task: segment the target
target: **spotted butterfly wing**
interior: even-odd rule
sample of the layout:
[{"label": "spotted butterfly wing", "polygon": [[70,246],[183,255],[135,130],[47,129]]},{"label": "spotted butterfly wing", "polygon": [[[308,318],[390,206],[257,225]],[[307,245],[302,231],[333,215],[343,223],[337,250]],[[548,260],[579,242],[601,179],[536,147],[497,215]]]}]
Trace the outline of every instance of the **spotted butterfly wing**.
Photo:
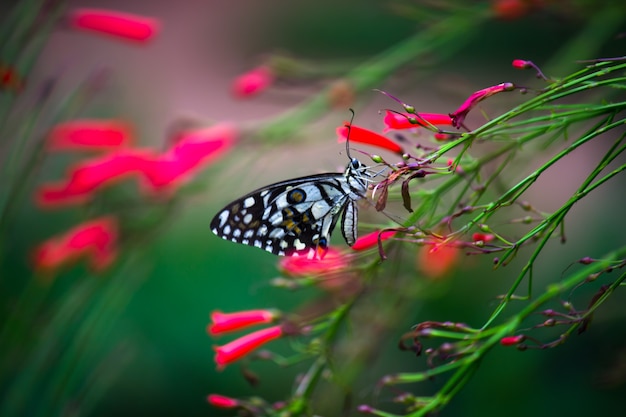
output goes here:
[{"label": "spotted butterfly wing", "polygon": [[327,250],[331,234],[340,216],[342,217],[341,227],[343,236],[347,244],[351,246],[356,239],[357,211],[356,201],[364,197],[367,190],[366,167],[356,159],[352,159],[344,173],[328,173],[292,179],[272,184],[254,191],[230,203],[217,214],[211,222],[211,230],[218,236],[230,241],[260,248],[279,256],[303,255],[309,258],[323,257]]}]

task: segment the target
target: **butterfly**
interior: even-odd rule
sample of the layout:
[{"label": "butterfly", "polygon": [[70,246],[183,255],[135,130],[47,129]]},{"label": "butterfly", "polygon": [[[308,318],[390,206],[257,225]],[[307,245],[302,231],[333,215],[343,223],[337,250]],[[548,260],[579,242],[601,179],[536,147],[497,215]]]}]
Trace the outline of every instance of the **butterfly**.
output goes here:
[{"label": "butterfly", "polygon": [[226,240],[259,248],[280,256],[305,256],[310,259],[322,259],[327,251],[331,235],[340,217],[342,234],[347,244],[352,247],[357,237],[357,218],[358,212],[357,201],[365,197],[370,176],[365,165],[355,158],[351,158],[344,173],[326,173],[285,180],[258,189],[232,202],[225,207],[212,219],[210,227],[213,233]]}]

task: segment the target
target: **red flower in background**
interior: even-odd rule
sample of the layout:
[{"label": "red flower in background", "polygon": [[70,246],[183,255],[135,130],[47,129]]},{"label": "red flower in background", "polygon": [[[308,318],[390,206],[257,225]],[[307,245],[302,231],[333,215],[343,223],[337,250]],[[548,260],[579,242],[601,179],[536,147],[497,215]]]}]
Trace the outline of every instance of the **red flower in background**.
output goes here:
[{"label": "red flower in background", "polygon": [[350,142],[356,142],[375,146],[397,153],[402,153],[402,149],[398,144],[383,136],[370,130],[353,125],[349,126],[345,125],[336,129],[338,137],[338,142],[342,142],[347,141],[348,133]]},{"label": "red flower in background", "polygon": [[207,396],[207,402],[213,406],[219,408],[229,409],[234,408],[239,406],[239,401],[235,399],[221,395],[217,394],[211,394]]},{"label": "red flower in background", "polygon": [[[133,175],[140,175],[146,188],[152,192],[161,190],[165,188],[172,189],[191,178],[200,168],[222,155],[231,148],[235,141],[237,132],[234,126],[225,122],[208,128],[184,131],[176,144],[160,155],[149,149],[140,149],[126,148],[84,161],[70,168],[67,179],[61,182],[44,184],[36,191],[36,200],[40,206],[45,207],[82,203],[90,200],[95,192],[104,187]],[[96,131],[96,137],[101,136]]]},{"label": "red flower in background", "polygon": [[58,269],[63,266],[76,262],[79,258],[87,258],[90,266],[97,270],[102,270],[109,266],[115,259],[117,255],[116,245],[117,241],[117,221],[112,217],[107,216],[77,225],[65,233],[47,240],[36,248],[33,255],[33,260],[36,268],[44,272],[50,272]]},{"label": "red flower in background", "polygon": [[127,146],[132,143],[133,138],[131,126],[126,122],[118,120],[93,120],[85,119],[83,120],[74,120],[58,124],[51,130],[47,138],[47,144],[50,150],[103,150]]},{"label": "red flower in background", "polygon": [[375,231],[366,235],[359,237],[356,241],[351,248],[354,250],[359,251],[368,249],[377,246],[379,238],[382,241],[386,240],[394,236],[396,232],[394,231],[383,231],[382,233],[379,231]]},{"label": "red flower in background", "polygon": [[[425,121],[435,126],[440,125],[452,125],[452,120],[450,116],[446,114],[430,113],[420,113],[416,114],[404,113],[398,113],[387,110],[383,121],[385,125],[383,132],[386,132],[390,130],[397,130],[417,128],[429,125],[423,121]],[[412,123],[413,120],[416,123]]]},{"label": "red flower in background", "polygon": [[174,188],[191,179],[194,174],[205,165],[220,157],[232,148],[236,139],[238,132],[235,126],[229,123],[222,123],[207,128],[186,130],[179,134],[177,142],[163,154],[143,165],[142,169],[146,180],[145,184],[154,192],[165,188]]},{"label": "red flower in background", "polygon": [[257,309],[259,310],[250,310],[231,313],[223,313],[219,311],[215,311],[211,313],[211,318],[212,322],[207,328],[208,333],[214,336],[219,334],[243,329],[254,325],[271,323],[277,316],[276,311]]},{"label": "red flower in background", "polygon": [[157,19],[109,10],[101,9],[82,8],[74,10],[70,15],[68,19],[70,26],[76,29],[100,33],[123,39],[144,43],[150,40],[158,31],[160,27],[160,23]]},{"label": "red flower in background", "polygon": [[266,343],[279,338],[283,336],[283,330],[281,326],[277,325],[265,329],[259,330],[234,340],[222,346],[215,347],[216,354],[214,359],[219,369],[242,358]]},{"label": "red flower in background", "polygon": [[417,255],[417,267],[420,272],[428,278],[435,279],[443,278],[446,275],[456,266],[461,248],[451,243],[438,243],[434,245],[426,245],[419,247]]},{"label": "red flower in background", "polygon": [[36,193],[36,200],[40,206],[45,207],[81,203],[88,201],[92,198],[95,191],[104,186],[120,180],[132,174],[136,174],[143,171],[147,162],[155,158],[154,154],[149,150],[125,149],[120,151],[111,153],[79,163],[70,169],[67,180],[56,183],[50,183],[40,186]]},{"label": "red flower in background", "polygon": [[242,98],[248,98],[256,95],[267,89],[274,81],[275,77],[271,69],[267,66],[259,66],[237,77],[234,81],[232,87],[233,94],[237,97]]},{"label": "red flower in background", "polygon": [[315,276],[321,274],[326,274],[347,269],[350,266],[348,260],[344,254],[335,248],[329,247],[323,259],[309,259],[304,256],[293,256],[281,258],[279,262],[279,269],[288,276],[294,277],[302,277]]}]

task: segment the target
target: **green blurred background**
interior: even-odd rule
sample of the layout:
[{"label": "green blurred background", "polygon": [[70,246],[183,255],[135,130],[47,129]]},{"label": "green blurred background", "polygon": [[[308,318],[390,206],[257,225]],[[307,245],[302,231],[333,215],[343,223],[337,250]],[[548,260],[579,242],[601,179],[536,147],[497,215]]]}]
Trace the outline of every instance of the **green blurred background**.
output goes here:
[{"label": "green blurred background", "polygon": [[[217,373],[211,346],[229,339],[212,340],[205,332],[210,312],[272,307],[292,311],[312,294],[270,288],[267,281],[279,275],[274,255],[221,241],[208,230],[208,222],[220,207],[243,193],[269,182],[336,168],[345,162],[334,139],[334,127],[347,117],[346,110],[334,110],[323,122],[303,127],[290,145],[281,149],[263,144],[236,149],[225,159],[206,169],[196,180],[202,192],[194,192],[161,227],[154,240],[139,250],[130,270],[120,274],[134,290],[120,297],[117,305],[98,304],[108,285],[79,266],[61,275],[43,304],[54,310],[69,292],[83,287],[94,297],[71,314],[68,324],[92,319],[104,333],[87,337],[79,352],[92,360],[75,366],[103,366],[95,375],[102,385],[98,398],[82,411],[97,417],[115,415],[187,416],[228,415],[207,405],[206,395],[213,392],[231,396],[257,395],[276,401],[288,395],[298,368],[277,371],[274,365],[263,363],[252,365],[262,382],[254,389],[243,380],[237,364]],[[308,60],[334,61],[349,66],[384,50],[420,29],[421,24],[397,11],[410,2],[349,1],[341,2],[241,1],[92,1],[70,2],[71,7],[102,7],[159,18],[163,30],[148,46],[136,46],[62,29],[53,32],[32,75],[33,83],[51,76],[59,77],[63,93],[97,69],[110,68],[112,83],[84,113],[93,117],[119,117],[133,122],[142,145],[162,147],[172,122],[184,117],[207,122],[228,120],[251,126],[296,105],[320,88],[323,82],[283,84],[252,100],[235,100],[229,88],[233,78],[256,65],[264,54],[280,51]],[[600,309],[589,331],[556,349],[520,353],[513,349],[497,349],[488,356],[474,378],[441,415],[485,416],[622,415],[626,383],[626,337],[622,294],[618,294]],[[624,54],[626,24],[623,6],[600,18],[593,13],[606,13],[602,7],[581,9],[563,2],[532,13],[520,20],[483,22],[464,47],[439,61],[415,63],[381,86],[424,112],[450,112],[472,91],[504,81],[530,80],[509,66],[513,58],[524,58],[549,67],[553,76],[573,70],[572,60]],[[490,259],[470,258],[471,265],[436,285],[412,316],[399,323],[396,334],[379,341],[389,346],[368,372],[373,381],[389,372],[421,368],[422,359],[394,349],[398,338],[411,324],[424,320],[454,320],[480,326],[495,306],[494,296],[506,290],[511,281],[507,271],[491,272]],[[563,265],[554,261],[567,252],[566,260],[600,255],[624,240],[625,224],[620,220],[624,201],[622,184],[610,184],[594,199],[575,208],[572,219],[585,227],[571,227],[566,249],[554,244],[546,250],[537,286],[562,273]],[[31,275],[28,254],[34,244],[71,226],[84,214],[78,208],[42,213],[28,200],[6,236],[2,264],[2,299],[10,313]],[[354,105],[365,128],[378,126],[377,110],[391,105],[374,92],[362,95]],[[585,154],[579,155],[544,180],[549,191],[584,167]],[[44,410],[38,408],[40,392],[25,390],[33,415],[81,415],[81,406]],[[69,160],[56,156],[45,163],[39,181],[61,178]],[[356,404],[372,395],[371,383],[356,390]],[[375,399],[382,408],[389,407],[392,394],[384,393]],[[431,393],[442,381],[419,385],[418,392]],[[43,343],[44,333],[27,341],[31,347]],[[44,373],[34,387],[46,387],[48,375]],[[277,351],[288,352],[287,344],[275,343]]]}]

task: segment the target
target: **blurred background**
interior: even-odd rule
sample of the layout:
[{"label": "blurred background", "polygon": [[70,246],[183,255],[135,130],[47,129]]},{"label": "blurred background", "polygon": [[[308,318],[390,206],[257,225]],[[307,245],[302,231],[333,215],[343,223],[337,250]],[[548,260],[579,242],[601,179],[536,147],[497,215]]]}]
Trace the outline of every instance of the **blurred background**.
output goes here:
[{"label": "blurred background", "polygon": [[[71,227],[90,212],[85,206],[43,211],[28,196],[3,231],[0,288],[4,316],[31,310],[31,317],[14,328],[24,345],[16,350],[4,346],[2,392],[4,398],[21,396],[27,405],[17,415],[164,416],[230,415],[210,407],[205,398],[211,392],[235,397],[256,395],[277,401],[288,395],[299,368],[276,371],[276,366],[265,362],[252,365],[261,380],[258,387],[250,387],[235,364],[218,373],[213,358],[213,346],[231,339],[213,340],[205,332],[210,312],[266,308],[293,310],[312,297],[312,290],[292,292],[271,287],[267,281],[280,275],[274,255],[223,241],[212,234],[208,226],[213,215],[228,202],[264,184],[302,175],[335,170],[345,164],[344,148],[335,139],[335,127],[350,117],[348,106],[356,109],[356,123],[370,129],[382,128],[378,111],[396,104],[370,89],[290,130],[288,136],[253,135],[288,110],[292,110],[361,63],[393,47],[425,27],[423,9],[442,7],[449,15],[459,14],[452,2],[433,5],[409,1],[338,1],[294,2],[285,0],[224,2],[184,0],[178,2],[154,1],[70,1],[66,8],[103,8],[152,17],[160,21],[160,31],[149,43],[138,45],[71,29],[61,24],[51,31],[27,81],[22,101],[32,100],[38,87],[51,78],[57,83],[49,102],[60,103],[77,85],[103,69],[109,74],[106,84],[80,112],[81,117],[124,119],[132,124],[140,146],[164,149],[177,123],[191,121],[202,126],[227,120],[245,128],[246,140],[225,157],[202,170],[155,231],[132,255],[132,268],[117,267],[115,282],[109,283],[80,263],[57,274],[53,283],[41,284],[34,274],[30,254],[36,244]],[[376,86],[427,112],[450,113],[473,91],[505,81],[540,83],[510,66],[513,58],[530,59],[556,77],[576,69],[575,60],[625,55],[626,9],[618,2],[532,1],[518,16],[491,17],[469,23],[468,34],[411,62]],[[441,415],[620,415],[626,390],[626,344],[624,298],[618,294],[599,310],[589,331],[560,347],[544,351],[497,350],[488,355],[479,372]],[[385,346],[367,373],[373,383],[388,372],[417,368],[421,359],[396,349],[398,337],[419,320],[454,320],[480,326],[496,306],[495,295],[507,290],[512,278],[504,271],[491,272],[491,259],[472,258],[468,265],[435,284],[411,317],[406,317],[394,333],[379,341]],[[611,183],[574,209],[570,226],[568,247],[548,247],[535,283],[538,288],[561,273],[564,265],[553,261],[567,252],[566,262],[585,256],[599,256],[624,239],[625,225],[621,218],[624,180]],[[233,95],[232,80],[262,63],[270,54],[293,57],[328,75],[281,80],[257,96],[243,99]],[[543,210],[555,209],[595,163],[600,153],[586,147],[546,175],[541,188],[531,191],[528,200],[542,198]],[[35,181],[24,185],[27,197],[40,183],[60,179],[77,156],[57,154],[42,161]],[[354,390],[356,404],[373,397],[372,382]],[[417,389],[431,392],[443,382],[434,380]],[[378,405],[389,406],[391,394],[377,396]],[[132,196],[137,190],[130,185],[114,192]],[[68,345],[78,354],[67,359],[62,354]],[[508,109],[519,97],[499,100]],[[288,344],[276,343],[276,351],[288,352]],[[55,374],[55,366],[73,370],[67,374]],[[62,384],[75,387],[74,391],[56,390]],[[15,4],[3,1],[2,14]],[[493,11],[493,3],[485,2],[485,12]],[[31,379],[19,378],[30,371]]]}]

